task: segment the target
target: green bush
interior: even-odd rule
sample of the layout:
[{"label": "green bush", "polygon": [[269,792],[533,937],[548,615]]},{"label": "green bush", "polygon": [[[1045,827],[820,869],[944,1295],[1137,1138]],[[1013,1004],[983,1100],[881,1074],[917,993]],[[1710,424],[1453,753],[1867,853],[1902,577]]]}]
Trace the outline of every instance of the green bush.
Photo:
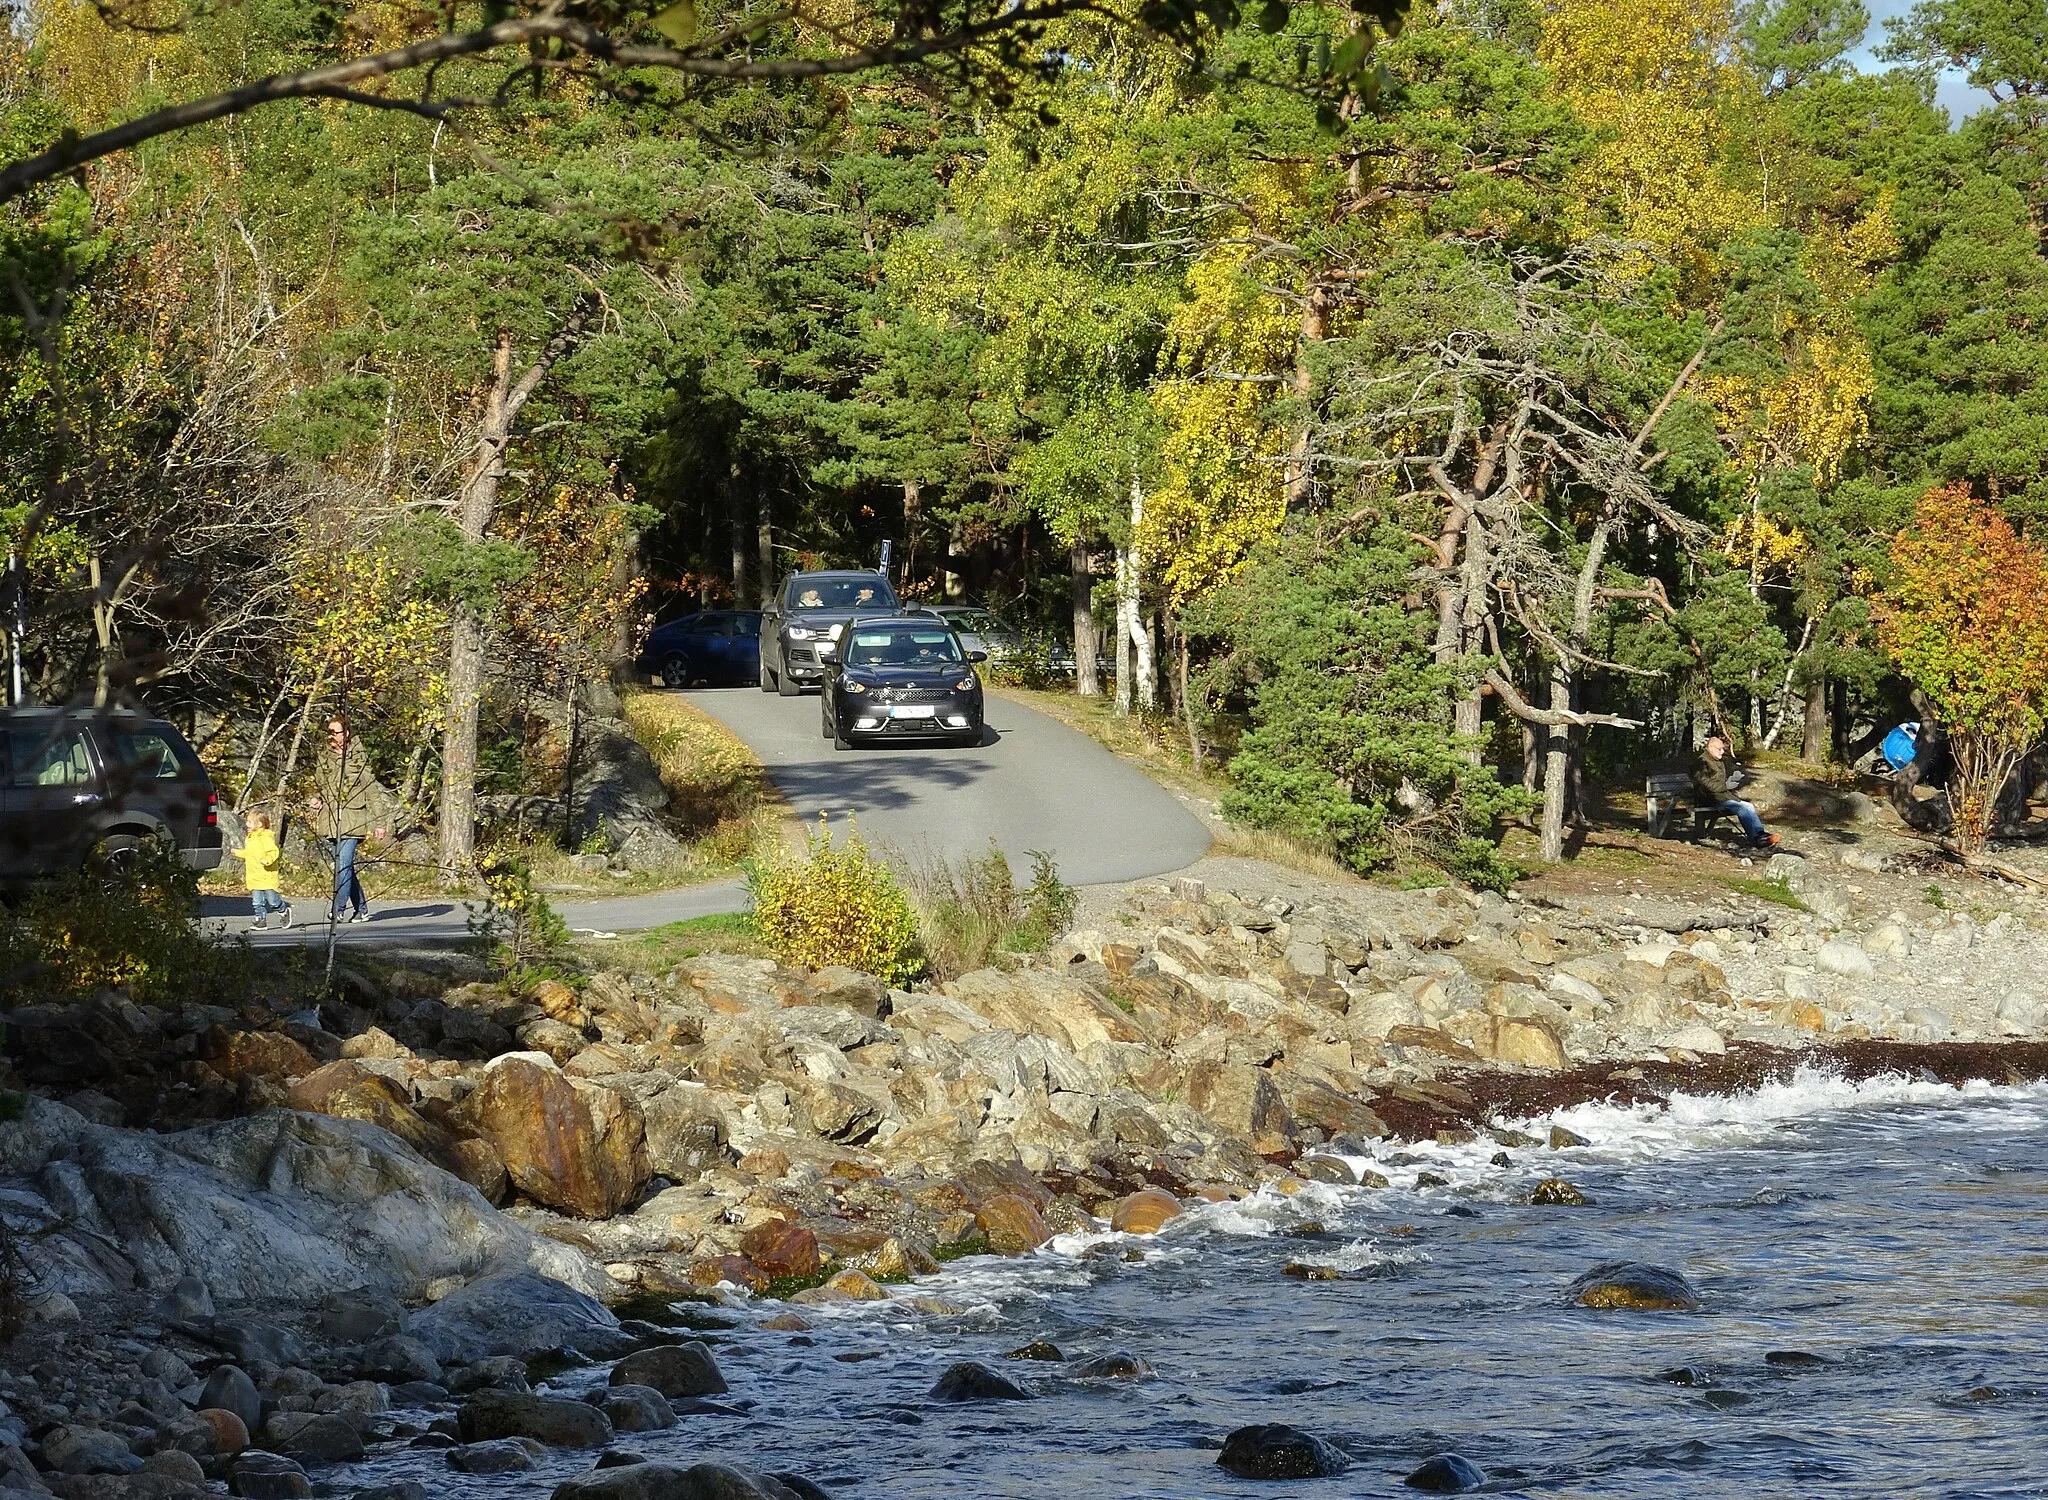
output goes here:
[{"label": "green bush", "polygon": [[1226,648],[1205,674],[1209,693],[1245,704],[1250,724],[1230,764],[1231,788],[1222,802],[1226,817],[1297,837],[1364,873],[1408,857],[1428,860],[1474,884],[1500,888],[1520,873],[1497,851],[1498,820],[1528,805],[1521,788],[1502,787],[1491,769],[1467,760],[1446,713],[1460,687],[1461,667],[1435,662],[1427,641],[1434,619],[1408,602],[1422,553],[1401,529],[1384,524],[1363,535],[1324,536],[1308,526],[1293,528],[1259,550],[1236,578],[1191,609],[1186,625]]},{"label": "green bush", "polygon": [[891,870],[871,853],[854,826],[837,844],[821,818],[803,858],[780,856],[757,865],[751,875],[755,927],[762,941],[784,961],[813,968],[838,965],[872,974],[891,984],[905,984],[923,968],[911,905]]},{"label": "green bush", "polygon": [[987,853],[952,864],[938,860],[919,871],[913,884],[919,935],[932,974],[944,980],[986,966],[998,950],[1017,953],[1041,950],[1070,923],[1078,901],[1077,893],[1061,881],[1051,855],[1032,850],[1033,881],[1020,891],[1005,855],[992,844]]},{"label": "green bush", "polygon": [[0,929],[0,998],[11,1004],[38,993],[83,996],[103,987],[123,987],[143,1003],[237,997],[250,980],[247,946],[208,937],[194,920],[199,908],[198,878],[169,845],[146,844],[116,866],[89,869],[37,887],[7,913]]},{"label": "green bush", "polygon": [[535,885],[528,862],[509,850],[494,850],[479,857],[476,870],[486,890],[486,899],[482,908],[472,911],[469,925],[473,936],[499,950],[509,970],[518,971],[566,947],[571,935],[566,923]]}]

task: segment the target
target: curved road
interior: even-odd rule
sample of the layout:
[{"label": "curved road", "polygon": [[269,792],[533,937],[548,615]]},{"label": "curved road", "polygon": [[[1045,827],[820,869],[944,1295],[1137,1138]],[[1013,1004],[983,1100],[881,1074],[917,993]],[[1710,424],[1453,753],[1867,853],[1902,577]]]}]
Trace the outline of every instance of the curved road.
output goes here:
[{"label": "curved road", "polygon": [[699,689],[683,694],[690,703],[722,722],[750,746],[804,823],[826,816],[837,830],[850,815],[871,847],[917,864],[938,857],[954,860],[984,853],[993,840],[1021,879],[1030,871],[1030,850],[1050,852],[1064,881],[1075,886],[1125,881],[1182,868],[1206,854],[1211,838],[1198,820],[1146,775],[1112,755],[1094,740],[1036,711],[992,694],[986,699],[988,727],[982,746],[967,748],[903,744],[838,751],[820,734],[821,704],[813,692],[793,701],[752,689]]},{"label": "curved road", "polygon": [[[1199,821],[1147,776],[1113,756],[1092,739],[1022,705],[992,695],[987,699],[988,731],[980,747],[891,746],[838,752],[820,733],[820,704],[814,693],[792,701],[750,689],[704,689],[683,695],[746,741],[806,825],[824,815],[838,833],[852,817],[872,849],[916,865],[938,858],[957,861],[1000,847],[1020,880],[1029,873],[1031,850],[1050,852],[1067,884],[1086,885],[1132,880],[1184,867],[1205,855],[1211,839]],[[731,880],[640,896],[554,903],[573,929],[600,932],[642,930],[697,916],[746,910],[745,885]],[[429,896],[378,903],[371,923],[342,925],[333,934],[343,947],[443,945],[468,936],[466,907]],[[246,935],[259,948],[327,940],[324,900],[296,899],[293,916],[305,925],[286,931],[252,931],[245,897],[207,897],[204,914],[211,929]]]}]

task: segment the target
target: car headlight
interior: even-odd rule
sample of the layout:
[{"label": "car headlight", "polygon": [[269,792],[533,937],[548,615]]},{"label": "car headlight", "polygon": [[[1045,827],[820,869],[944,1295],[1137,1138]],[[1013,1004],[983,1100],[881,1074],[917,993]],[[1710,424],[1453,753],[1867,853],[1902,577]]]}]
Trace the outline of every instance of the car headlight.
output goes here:
[{"label": "car headlight", "polygon": [[787,628],[786,633],[791,640],[810,640],[815,633],[806,627],[793,625]]},{"label": "car headlight", "polygon": [[953,690],[962,692],[971,691],[977,684],[977,679],[971,674],[953,684]]},{"label": "car headlight", "polygon": [[868,690],[868,686],[862,682],[842,677],[841,684],[845,691],[855,694],[865,694]]}]

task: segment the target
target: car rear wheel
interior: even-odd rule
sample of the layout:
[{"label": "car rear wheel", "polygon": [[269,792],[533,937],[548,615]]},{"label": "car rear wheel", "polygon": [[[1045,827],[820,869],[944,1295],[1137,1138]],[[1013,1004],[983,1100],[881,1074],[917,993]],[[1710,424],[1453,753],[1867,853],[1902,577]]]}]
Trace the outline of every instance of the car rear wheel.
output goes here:
[{"label": "car rear wheel", "polygon": [[144,849],[144,839],[138,835],[114,834],[103,838],[93,845],[87,855],[86,868],[91,873],[107,876],[125,875],[136,869],[142,860]]},{"label": "car rear wheel", "polygon": [[801,692],[801,685],[788,674],[786,659],[782,671],[776,675],[776,684],[775,689],[780,697],[797,697]]},{"label": "car rear wheel", "polygon": [[677,652],[666,658],[661,667],[661,672],[665,685],[671,688],[687,688],[694,679],[693,669],[687,656]]}]

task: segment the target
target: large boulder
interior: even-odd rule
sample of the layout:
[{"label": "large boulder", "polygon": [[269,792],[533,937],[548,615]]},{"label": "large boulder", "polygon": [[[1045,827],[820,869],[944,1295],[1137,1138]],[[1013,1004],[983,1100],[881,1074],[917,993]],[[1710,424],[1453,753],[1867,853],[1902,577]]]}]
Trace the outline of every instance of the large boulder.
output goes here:
[{"label": "large boulder", "polygon": [[603,1411],[585,1401],[487,1389],[471,1397],[457,1413],[458,1437],[467,1444],[511,1437],[525,1437],[556,1447],[605,1447],[613,1440],[613,1426]]},{"label": "large boulder", "polygon": [[1202,1060],[1187,1069],[1185,1099],[1187,1104],[1222,1130],[1249,1140],[1255,1152],[1269,1154],[1288,1150],[1294,1131],[1294,1121],[1269,1072],[1252,1065]]},{"label": "large boulder", "polygon": [[729,1389],[710,1347],[697,1340],[675,1344],[658,1345],[636,1351],[620,1361],[611,1373],[610,1384],[616,1386],[648,1386],[670,1399],[723,1394]]},{"label": "large boulder", "polygon": [[585,1218],[610,1218],[637,1197],[650,1176],[641,1114],[626,1098],[606,1088],[564,1074],[551,1058],[539,1053],[510,1053],[491,1061],[461,1107],[466,1119],[496,1147],[514,1187],[542,1205]]},{"label": "large boulder", "polygon": [[269,1301],[320,1305],[339,1289],[365,1288],[412,1300],[436,1279],[531,1264],[594,1289],[609,1283],[589,1258],[563,1244],[541,1240],[491,1207],[477,1192],[379,1127],[357,1120],[279,1110],[164,1136],[88,1124],[70,1111],[32,1101],[23,1120],[0,1124],[0,1166],[11,1156],[32,1176],[60,1146],[70,1158],[57,1164],[62,1199],[39,1217],[26,1190],[9,1201],[22,1254],[40,1284],[80,1300],[143,1288],[171,1288],[190,1276],[221,1304]]},{"label": "large boulder", "polygon": [[547,1349],[568,1347],[595,1358],[622,1353],[634,1343],[602,1303],[573,1287],[534,1272],[516,1272],[475,1281],[411,1317],[408,1336],[425,1346],[439,1361],[468,1363],[491,1356],[523,1356]]}]

